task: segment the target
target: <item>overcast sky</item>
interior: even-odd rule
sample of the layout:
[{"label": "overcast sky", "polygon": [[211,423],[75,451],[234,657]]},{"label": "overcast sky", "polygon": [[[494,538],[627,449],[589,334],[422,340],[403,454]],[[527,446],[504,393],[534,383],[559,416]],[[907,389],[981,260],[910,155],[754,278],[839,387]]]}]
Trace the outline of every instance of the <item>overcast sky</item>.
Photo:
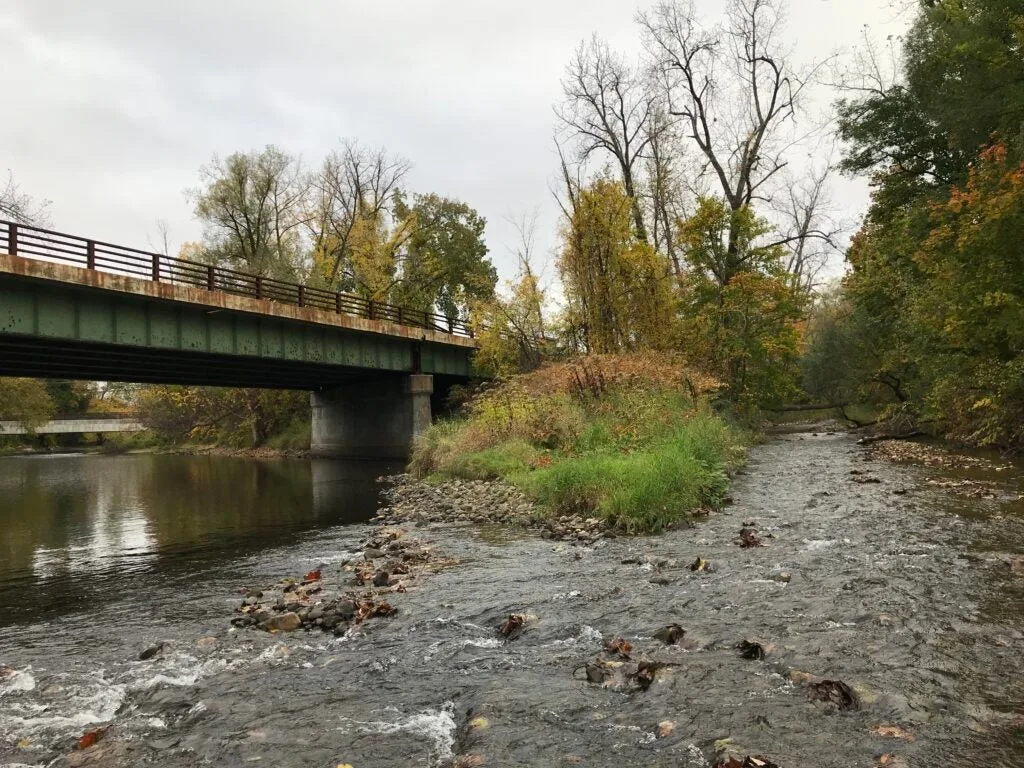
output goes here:
[{"label": "overcast sky", "polygon": [[[382,146],[414,162],[409,187],[463,199],[488,218],[487,243],[503,277],[511,277],[515,236],[504,218],[539,209],[538,242],[542,252],[552,251],[558,222],[550,191],[557,166],[552,141],[553,113],[565,64],[578,42],[596,32],[624,52],[639,52],[636,10],[649,4],[626,0],[407,0],[270,2],[266,0],[178,0],[162,3],[133,0],[4,0],[0,7],[0,45],[5,63],[0,69],[0,172],[9,167],[24,192],[51,200],[50,217],[53,228],[143,248],[156,242],[157,220],[167,221],[172,250],[201,233],[183,192],[196,183],[197,169],[214,155],[276,144],[316,164],[343,136]],[[905,22],[885,0],[790,0],[789,36],[802,60],[820,59],[857,43],[866,25],[875,37],[901,33]],[[864,183],[840,182],[833,196],[848,218],[861,214],[867,199]],[[721,12],[722,0],[697,0],[708,19]]]}]

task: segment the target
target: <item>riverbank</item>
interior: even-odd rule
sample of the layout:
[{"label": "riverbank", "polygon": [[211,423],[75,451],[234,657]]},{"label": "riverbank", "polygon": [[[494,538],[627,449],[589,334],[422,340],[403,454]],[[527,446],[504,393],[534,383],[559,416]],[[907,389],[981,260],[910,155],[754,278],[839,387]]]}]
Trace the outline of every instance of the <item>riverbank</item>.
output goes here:
[{"label": "riverbank", "polygon": [[[699,768],[756,754],[783,768],[954,764],[971,768],[1013,764],[1024,745],[1024,724],[1017,718],[1024,672],[1024,584],[1003,559],[1024,541],[1024,511],[1019,503],[960,497],[930,483],[945,467],[922,469],[877,458],[848,434],[775,437],[751,449],[749,462],[733,479],[734,504],[702,521],[655,537],[604,537],[576,546],[543,538],[518,526],[411,521],[405,533],[460,563],[424,574],[384,598],[396,612],[351,626],[340,637],[318,628],[274,633],[229,625],[246,585],[274,584],[322,567],[324,605],[349,592],[361,562],[373,562],[375,575],[393,557],[365,550],[379,525],[337,527],[252,557],[222,559],[190,576],[135,584],[56,621],[7,628],[0,658],[14,669],[0,685],[0,762],[110,767],[149,764],[178,768],[204,763],[241,767],[257,760],[296,767],[349,764],[357,768],[493,765],[632,765]],[[84,731],[107,728],[95,746],[74,749]],[[160,641],[166,644],[150,659],[137,658]],[[1020,473],[1002,473],[1006,486],[1020,483]]]},{"label": "riverbank", "polygon": [[551,518],[596,518],[607,527],[631,534],[655,533],[682,522],[697,512],[719,506],[726,495],[731,474],[741,466],[751,436],[711,405],[721,385],[669,356],[635,355],[596,355],[561,363],[550,363],[533,372],[505,379],[476,394],[465,406],[461,417],[433,425],[415,446],[409,470],[415,475],[439,480],[501,480],[535,502],[536,513]]}]

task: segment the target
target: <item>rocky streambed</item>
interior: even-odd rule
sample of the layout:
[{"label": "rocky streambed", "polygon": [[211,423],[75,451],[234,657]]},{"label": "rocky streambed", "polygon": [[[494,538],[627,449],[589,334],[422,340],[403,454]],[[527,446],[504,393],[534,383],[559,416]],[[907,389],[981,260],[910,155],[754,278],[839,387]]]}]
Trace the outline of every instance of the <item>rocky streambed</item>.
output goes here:
[{"label": "rocky streambed", "polygon": [[[333,529],[300,544],[210,572],[183,596],[180,585],[142,597],[153,612],[100,610],[60,626],[91,642],[92,653],[55,662],[44,650],[49,628],[23,630],[17,651],[5,645],[0,660],[10,665],[0,680],[0,765],[87,765],[480,766],[820,766],[1017,766],[1024,751],[1024,578],[1010,566],[1024,541],[1019,469],[964,468],[893,462],[842,434],[779,437],[753,449],[749,466],[736,478],[732,505],[687,528],[648,538],[623,538],[584,519],[555,520],[540,528],[528,503],[509,488],[472,483],[431,487],[402,480],[387,490],[388,503],[376,524]],[[965,496],[930,480],[991,483],[995,496]],[[79,740],[93,730],[102,732],[91,744]]]}]

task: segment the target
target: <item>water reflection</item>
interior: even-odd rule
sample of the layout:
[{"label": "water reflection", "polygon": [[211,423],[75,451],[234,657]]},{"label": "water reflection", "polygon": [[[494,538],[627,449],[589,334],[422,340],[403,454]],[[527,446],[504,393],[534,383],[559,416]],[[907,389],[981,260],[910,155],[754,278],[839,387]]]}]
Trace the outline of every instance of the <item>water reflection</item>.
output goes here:
[{"label": "water reflection", "polygon": [[256,461],[219,457],[140,455],[136,456],[96,456],[24,457],[0,459],[0,625],[44,610],[97,598],[111,582],[133,575],[197,572],[207,563],[285,543],[303,530],[368,519],[377,508],[377,476],[401,469],[393,464],[377,462],[297,461]]}]

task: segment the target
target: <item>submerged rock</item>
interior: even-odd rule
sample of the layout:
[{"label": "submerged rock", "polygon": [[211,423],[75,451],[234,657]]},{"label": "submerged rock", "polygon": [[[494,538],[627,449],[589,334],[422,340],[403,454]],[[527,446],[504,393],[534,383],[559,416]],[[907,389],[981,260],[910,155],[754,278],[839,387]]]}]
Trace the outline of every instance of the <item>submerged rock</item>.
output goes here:
[{"label": "submerged rock", "polygon": [[260,628],[266,631],[273,632],[282,632],[293,631],[297,629],[302,625],[302,621],[296,613],[292,612],[288,612],[271,617],[259,624]]}]

